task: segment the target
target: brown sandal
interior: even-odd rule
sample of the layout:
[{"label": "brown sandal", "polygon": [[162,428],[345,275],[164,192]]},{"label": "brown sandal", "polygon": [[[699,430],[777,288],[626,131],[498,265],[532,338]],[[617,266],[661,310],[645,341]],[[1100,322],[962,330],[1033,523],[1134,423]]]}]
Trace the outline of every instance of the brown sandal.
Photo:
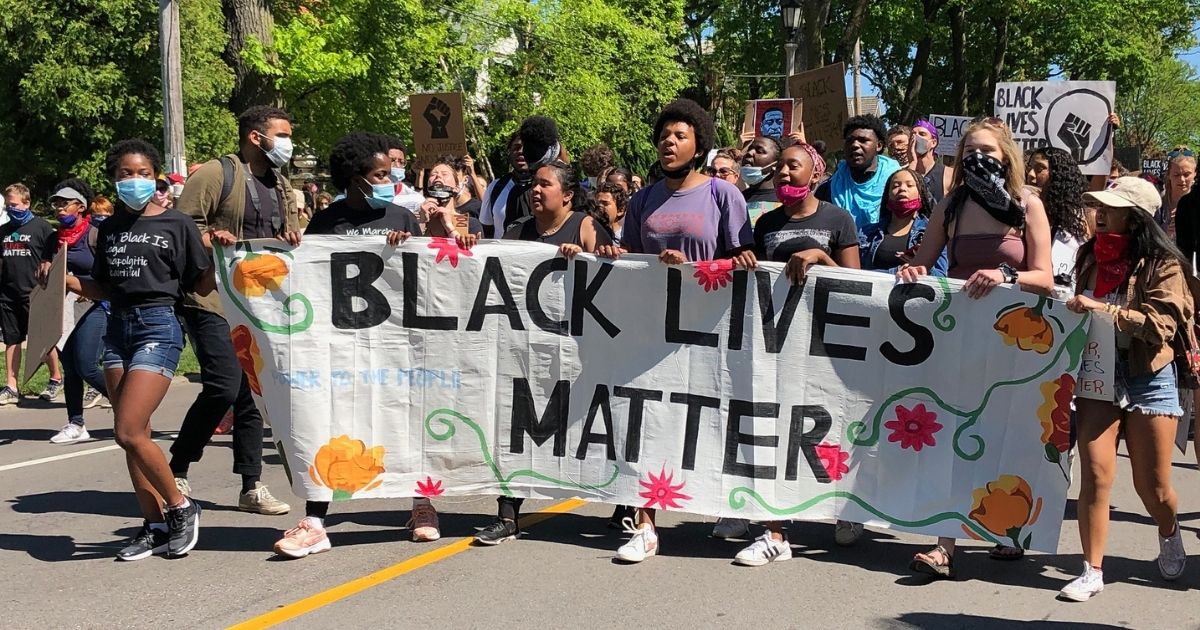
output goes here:
[{"label": "brown sandal", "polygon": [[[936,579],[954,579],[956,575],[952,556],[942,545],[937,545],[928,552],[915,556],[910,566],[910,570],[917,573],[931,576]],[[931,554],[939,553],[944,562],[936,562]]]}]

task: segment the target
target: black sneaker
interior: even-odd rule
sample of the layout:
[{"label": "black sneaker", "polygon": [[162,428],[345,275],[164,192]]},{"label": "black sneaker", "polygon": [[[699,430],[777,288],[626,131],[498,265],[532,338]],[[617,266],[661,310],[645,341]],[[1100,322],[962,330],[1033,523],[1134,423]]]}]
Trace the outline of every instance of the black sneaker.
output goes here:
[{"label": "black sneaker", "polygon": [[126,546],[118,552],[117,559],[124,561],[135,561],[144,559],[152,555],[166,552],[168,545],[168,535],[167,531],[152,528],[149,522],[144,522],[142,529],[132,538]]},{"label": "black sneaker", "polygon": [[166,510],[166,519],[169,531],[169,537],[168,556],[174,557],[185,555],[192,550],[198,541],[199,519],[201,508],[197,502],[189,498],[187,506],[180,508],[174,508]]},{"label": "black sneaker", "polygon": [[497,545],[505,541],[514,539],[518,537],[520,533],[519,525],[514,521],[505,519],[499,519],[491,525],[477,533],[474,538],[477,543],[492,546]]}]

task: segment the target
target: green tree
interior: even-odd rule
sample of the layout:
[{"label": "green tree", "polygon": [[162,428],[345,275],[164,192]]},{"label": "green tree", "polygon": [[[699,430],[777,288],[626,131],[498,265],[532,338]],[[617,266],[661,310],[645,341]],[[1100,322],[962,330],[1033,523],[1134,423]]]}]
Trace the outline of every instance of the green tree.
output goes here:
[{"label": "green tree", "polygon": [[1123,119],[1118,134],[1118,144],[1138,147],[1145,156],[1162,154],[1179,144],[1195,145],[1200,142],[1200,78],[1191,66],[1177,59],[1167,57],[1152,65],[1146,81],[1132,89],[1125,89],[1118,93],[1117,108]]},{"label": "green tree", "polygon": [[[0,37],[7,43],[0,52],[0,140],[5,148],[0,155],[0,181],[26,180],[40,196],[56,181],[70,174],[78,174],[97,186],[106,180],[102,165],[104,152],[115,140],[138,136],[160,145],[162,141],[161,75],[159,62],[157,5],[126,0],[74,0],[65,4],[39,0],[0,0]],[[213,16],[220,16],[219,0],[182,0],[184,97],[190,152],[194,155],[211,154],[226,147],[232,116],[223,110],[232,82],[229,71],[214,53],[224,46],[223,34]]]}]

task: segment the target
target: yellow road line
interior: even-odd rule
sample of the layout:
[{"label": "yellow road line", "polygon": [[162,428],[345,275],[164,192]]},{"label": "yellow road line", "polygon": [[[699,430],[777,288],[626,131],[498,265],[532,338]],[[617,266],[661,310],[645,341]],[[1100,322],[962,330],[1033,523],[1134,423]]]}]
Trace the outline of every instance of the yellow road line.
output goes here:
[{"label": "yellow road line", "polygon": [[[416,570],[456,555],[470,549],[472,538],[467,538],[441,547],[308,597],[230,627],[229,630],[243,630],[268,628],[303,615],[359,593]],[[571,499],[548,507],[534,514],[522,518],[522,526],[526,527],[574,510],[587,503],[578,499]]]}]

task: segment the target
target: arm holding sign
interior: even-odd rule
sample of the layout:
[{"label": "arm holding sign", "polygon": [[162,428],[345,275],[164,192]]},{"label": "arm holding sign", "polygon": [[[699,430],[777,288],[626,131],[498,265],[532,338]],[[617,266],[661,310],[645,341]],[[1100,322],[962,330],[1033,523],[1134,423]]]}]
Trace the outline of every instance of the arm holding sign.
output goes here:
[{"label": "arm holding sign", "polygon": [[1052,295],[1054,284],[1051,251],[1053,238],[1051,234],[1048,217],[1040,199],[1027,193],[1023,201],[1026,208],[1026,223],[1024,237],[1026,252],[1027,269],[1017,273],[1017,285],[1023,291],[1047,296]]}]

